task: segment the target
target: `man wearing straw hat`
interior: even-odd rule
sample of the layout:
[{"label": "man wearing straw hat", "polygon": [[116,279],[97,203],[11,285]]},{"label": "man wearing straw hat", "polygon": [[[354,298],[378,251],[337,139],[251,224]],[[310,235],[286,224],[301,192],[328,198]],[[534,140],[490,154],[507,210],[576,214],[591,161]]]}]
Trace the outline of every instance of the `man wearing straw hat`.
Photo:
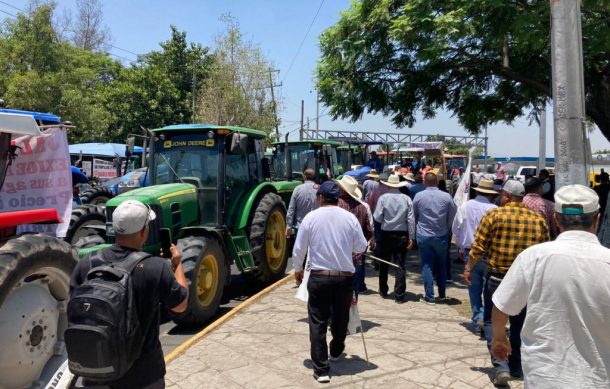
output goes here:
[{"label": "man wearing straw hat", "polygon": [[379,185],[379,176],[376,169],[371,169],[369,173],[364,177],[368,178],[362,183],[363,191],[363,195],[362,199],[366,201],[368,197]]},{"label": "man wearing straw hat", "polygon": [[[362,193],[355,178],[344,175],[340,180],[335,181],[341,191],[338,206],[353,214],[357,218],[359,222],[366,240],[370,240],[370,248],[375,249],[375,240],[373,236],[373,226],[369,208],[361,201]],[[354,293],[356,300],[363,289],[365,276],[364,257],[363,253],[355,253],[353,256],[355,270],[354,277]]]},{"label": "man wearing straw hat", "polygon": [[[468,201],[462,206],[458,208],[452,227],[460,257],[467,262],[474,238],[475,233],[482,218],[489,209],[498,207],[491,202],[498,193],[493,187],[493,181],[485,178],[480,178],[478,186],[472,189],[478,192],[476,197]],[[482,299],[484,275],[486,268],[486,261],[482,260],[470,269],[471,281],[468,289],[472,313],[472,319],[473,331],[478,327],[479,331],[483,332],[483,303]]]},{"label": "man wearing straw hat", "polygon": [[[389,188],[388,192],[380,196],[374,214],[374,219],[381,224],[381,257],[386,260],[397,264],[395,272],[394,298],[396,303],[403,303],[406,289],[406,250],[411,249],[413,245],[413,239],[415,235],[415,221],[412,201],[410,197],[400,192],[399,188],[406,186],[406,181],[400,181],[399,176],[394,174],[389,176],[388,180],[380,182]],[[381,262],[379,266],[379,293],[382,297],[386,297],[388,292],[388,264]]]}]

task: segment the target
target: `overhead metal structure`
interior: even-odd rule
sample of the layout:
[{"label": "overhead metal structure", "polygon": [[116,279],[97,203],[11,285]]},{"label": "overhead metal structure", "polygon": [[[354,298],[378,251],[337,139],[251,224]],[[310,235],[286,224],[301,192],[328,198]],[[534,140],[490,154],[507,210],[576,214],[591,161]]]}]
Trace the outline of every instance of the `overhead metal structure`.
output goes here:
[{"label": "overhead metal structure", "polygon": [[333,140],[348,143],[390,144],[409,144],[415,142],[424,142],[429,140],[429,137],[434,137],[443,136],[445,142],[453,142],[458,143],[472,147],[482,147],[487,148],[487,137],[465,136],[430,134],[418,134],[374,132],[344,131],[346,130],[325,130],[303,129],[300,133],[300,140]]}]

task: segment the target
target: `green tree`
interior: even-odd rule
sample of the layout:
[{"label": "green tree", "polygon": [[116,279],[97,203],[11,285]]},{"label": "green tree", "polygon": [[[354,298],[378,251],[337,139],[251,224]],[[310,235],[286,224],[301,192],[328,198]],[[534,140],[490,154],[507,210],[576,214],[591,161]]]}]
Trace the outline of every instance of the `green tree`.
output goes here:
[{"label": "green tree", "polygon": [[254,128],[270,132],[275,128],[277,122],[274,107],[278,100],[273,101],[270,91],[270,84],[273,80],[272,64],[264,56],[259,48],[251,42],[244,40],[242,34],[236,21],[229,16],[225,16],[221,19],[227,23],[227,28],[225,32],[217,37],[213,55],[213,60],[208,77],[201,84],[197,116],[201,121],[214,123],[222,125],[234,125]]},{"label": "green tree", "polygon": [[53,3],[44,3],[32,8],[28,15],[19,14],[16,19],[6,19],[0,30],[0,95],[9,107],[14,108],[55,113],[64,119],[72,121],[77,127],[68,132],[69,140],[73,142],[104,139],[111,118],[109,113],[101,104],[101,94],[117,73],[120,65],[103,53],[93,53],[78,48],[58,39],[52,22],[54,7]]},{"label": "green tree", "polygon": [[[550,29],[550,12],[548,0],[462,0],[442,1],[420,0],[356,0],[335,25],[320,36],[321,57],[317,67],[317,82],[322,101],[331,108],[332,117],[358,120],[364,112],[380,113],[391,116],[396,126],[413,126],[417,112],[431,119],[440,108],[454,113],[462,125],[471,133],[478,133],[484,126],[500,122],[510,123],[516,118],[529,113],[531,119],[551,96]],[[582,19],[586,102],[586,114],[610,140],[610,45],[608,16],[610,12],[610,2],[603,0],[588,0],[583,2]]]},{"label": "green tree", "polygon": [[112,114],[113,118],[110,128],[113,140],[124,141],[128,133],[140,133],[139,127],[155,128],[172,124],[193,122],[194,118],[192,106],[193,80],[206,79],[211,60],[206,49],[199,44],[187,44],[186,33],[178,31],[175,26],[171,26],[172,37],[167,41],[160,43],[161,50],[148,53],[140,57],[132,67],[122,69],[116,80],[106,90],[104,101],[107,108]]}]

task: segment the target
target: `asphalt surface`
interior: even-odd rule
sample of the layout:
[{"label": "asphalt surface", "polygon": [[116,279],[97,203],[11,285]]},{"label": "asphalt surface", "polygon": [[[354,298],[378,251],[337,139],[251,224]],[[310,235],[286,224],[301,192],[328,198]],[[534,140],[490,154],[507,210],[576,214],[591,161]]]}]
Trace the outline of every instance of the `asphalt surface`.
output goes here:
[{"label": "asphalt surface", "polygon": [[225,288],[221,305],[216,315],[209,322],[199,326],[193,327],[184,327],[176,325],[173,321],[163,320],[160,329],[160,339],[164,355],[167,355],[192,336],[205,328],[219,318],[228,313],[235,307],[262,289],[254,289],[250,287],[244,282],[237,268],[233,265],[231,268],[231,284]]}]

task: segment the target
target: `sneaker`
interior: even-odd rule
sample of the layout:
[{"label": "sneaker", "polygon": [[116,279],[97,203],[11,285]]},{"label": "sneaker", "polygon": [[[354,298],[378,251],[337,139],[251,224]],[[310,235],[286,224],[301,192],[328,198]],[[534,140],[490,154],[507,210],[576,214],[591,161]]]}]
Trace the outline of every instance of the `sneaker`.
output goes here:
[{"label": "sneaker", "polygon": [[345,355],[345,353],[342,353],[335,357],[334,357],[331,355],[330,354],[328,360],[334,362],[341,360]]},{"label": "sneaker", "polygon": [[330,376],[326,374],[320,375],[318,375],[314,373],[314,380],[315,378],[318,383],[329,383],[330,381]]},{"label": "sneaker", "polygon": [[394,301],[397,304],[403,304],[405,302],[403,298],[395,298]]},{"label": "sneaker", "polygon": [[449,302],[451,300],[447,297],[445,296],[443,297],[438,297],[434,300],[438,303],[442,303],[441,304]]},{"label": "sneaker", "polygon": [[420,298],[420,302],[427,303],[425,304],[431,305],[435,305],[435,303],[434,299],[430,300],[429,300],[425,298]]},{"label": "sneaker", "polygon": [[512,371],[511,369],[510,374],[513,379],[522,379],[523,377],[523,372],[522,370],[518,370]]},{"label": "sneaker", "polygon": [[504,386],[508,385],[509,380],[510,381],[511,377],[510,372],[501,370],[496,372],[496,375],[493,384],[496,386]]}]

